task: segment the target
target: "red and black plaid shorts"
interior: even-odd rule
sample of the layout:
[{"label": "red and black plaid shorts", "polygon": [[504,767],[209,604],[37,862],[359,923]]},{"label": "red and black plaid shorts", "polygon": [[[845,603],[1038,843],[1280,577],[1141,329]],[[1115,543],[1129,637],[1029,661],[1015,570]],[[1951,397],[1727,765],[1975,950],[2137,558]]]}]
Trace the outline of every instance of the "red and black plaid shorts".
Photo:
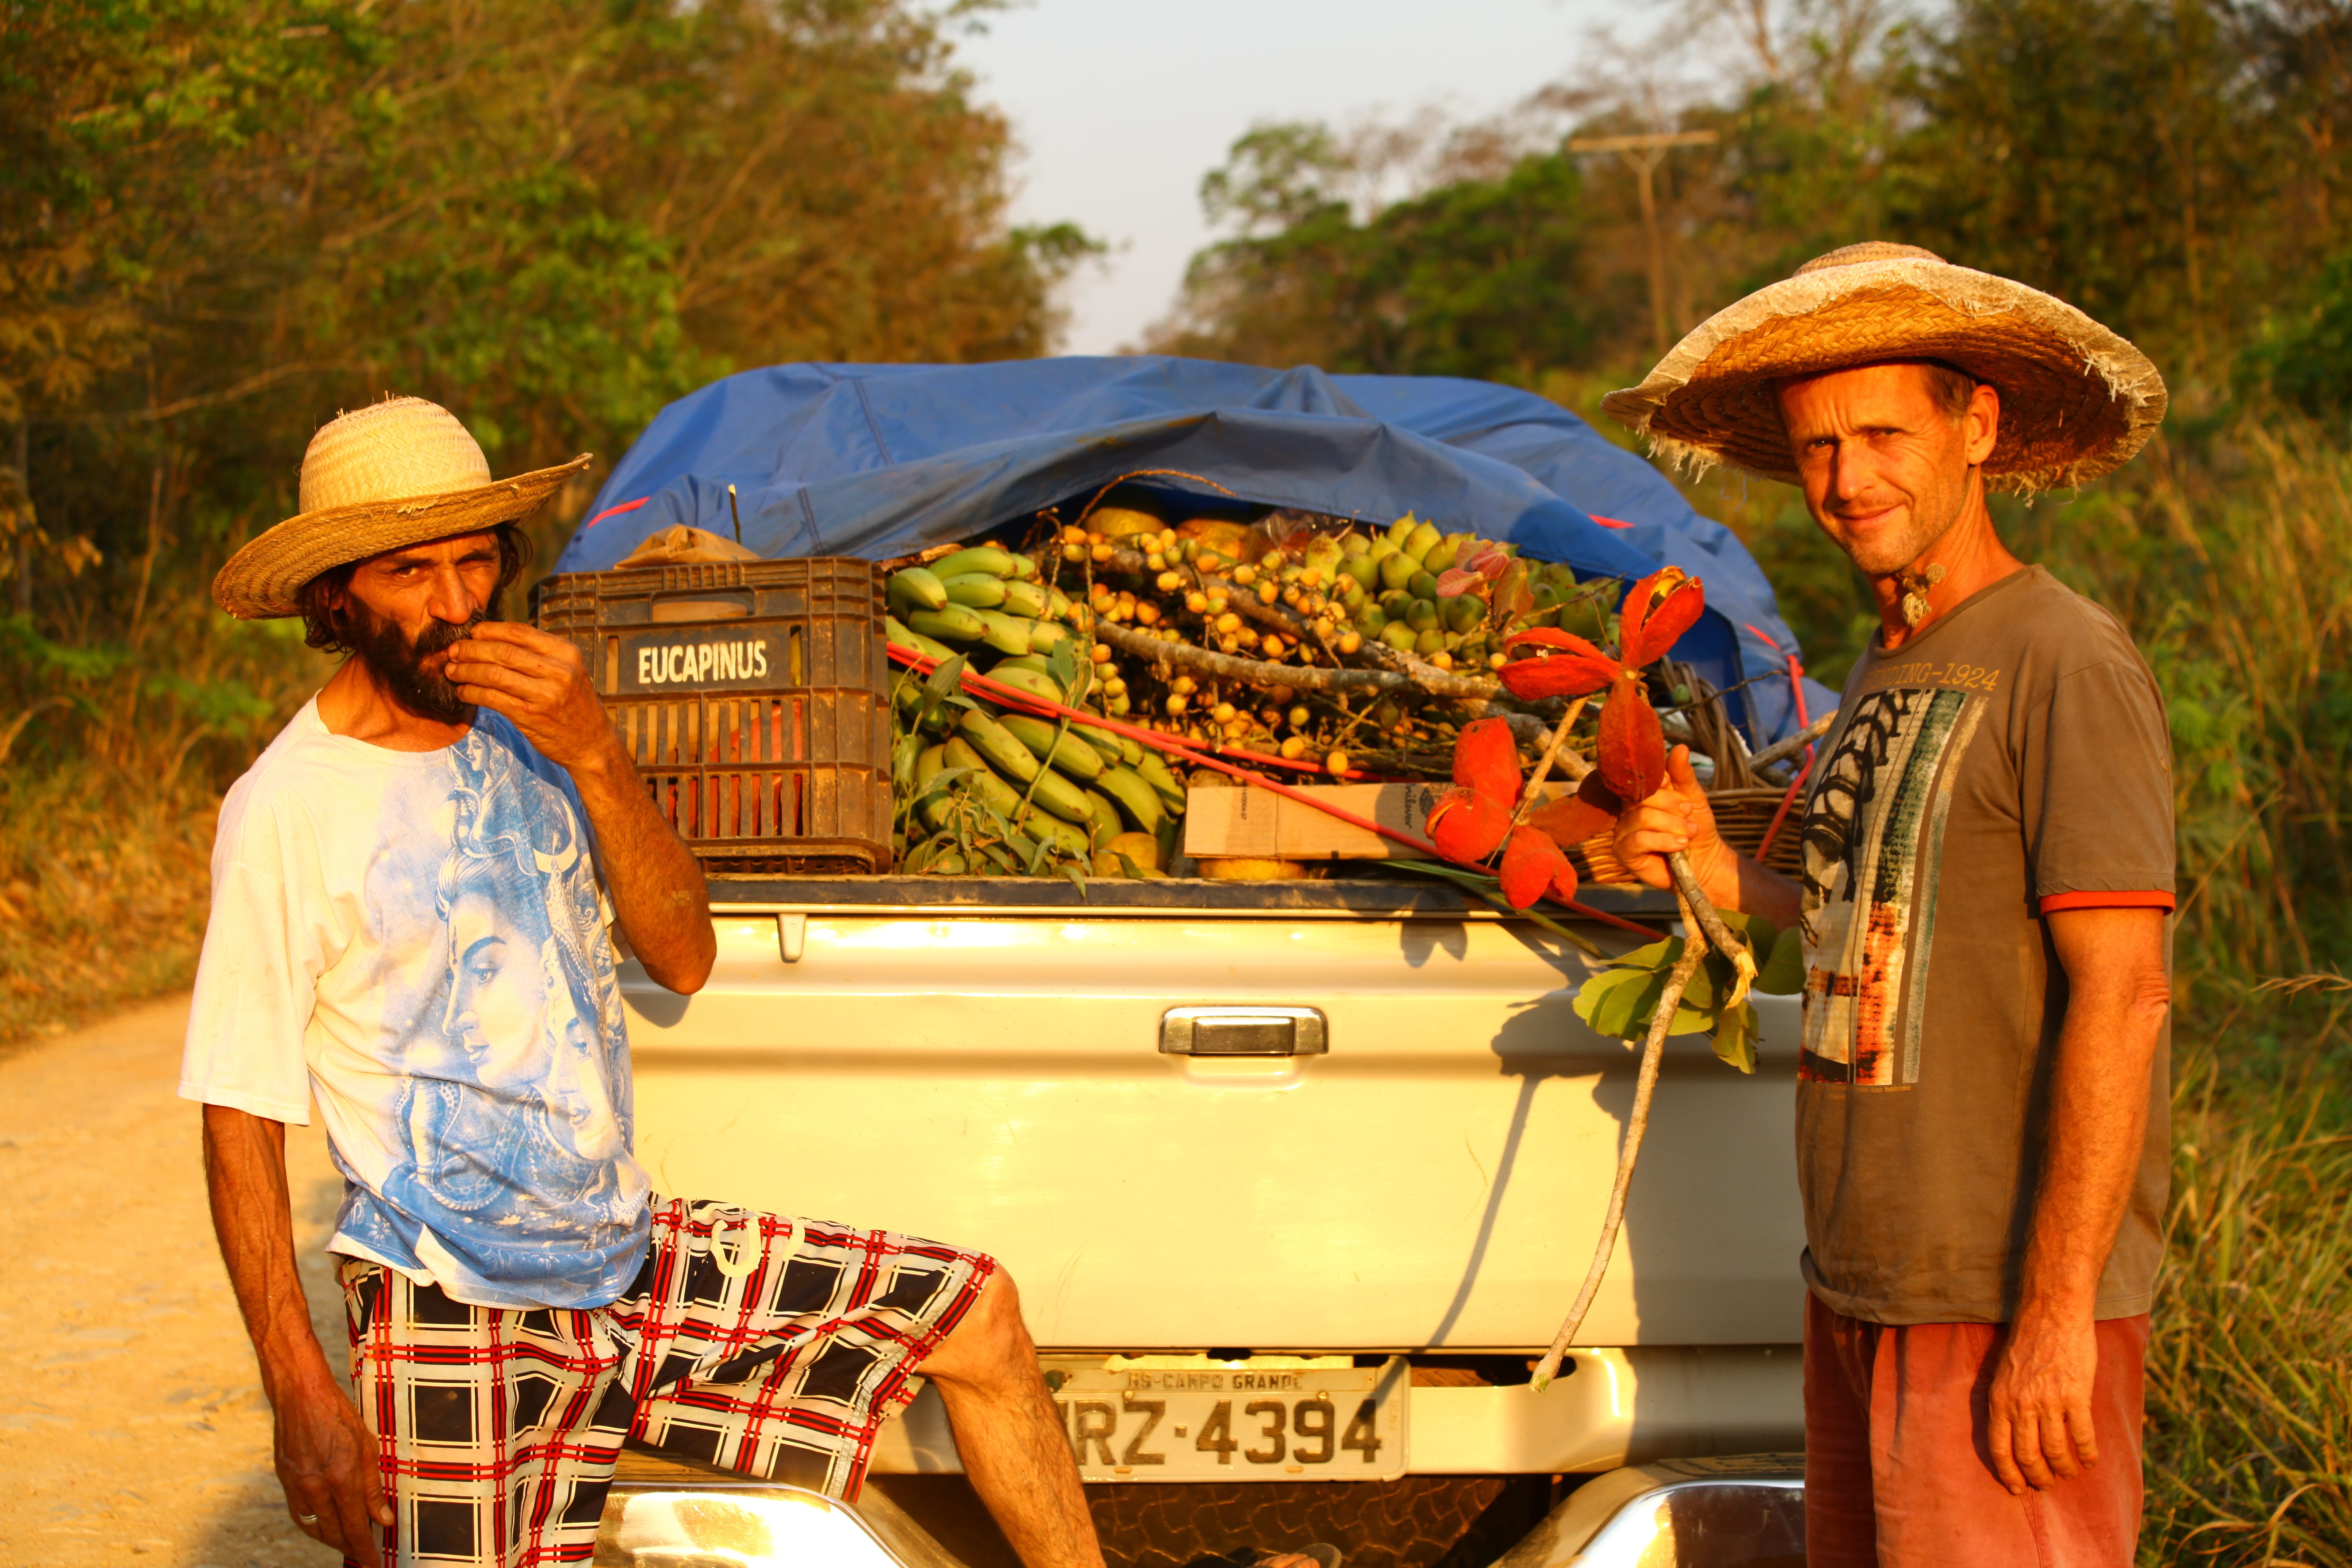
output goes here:
[{"label": "red and black plaid shorts", "polygon": [[384,1537],[388,1563],[511,1567],[589,1563],[622,1440],[633,1436],[688,1458],[855,1500],[879,1426],[918,1392],[917,1367],[967,1313],[996,1266],[992,1258],[915,1237],[655,1197],[648,1258],[628,1293],[597,1310],[501,1310],[467,1305],[373,1262],[346,1258],[340,1270],[350,1323],[355,1399],[373,1431],[396,1520]]}]

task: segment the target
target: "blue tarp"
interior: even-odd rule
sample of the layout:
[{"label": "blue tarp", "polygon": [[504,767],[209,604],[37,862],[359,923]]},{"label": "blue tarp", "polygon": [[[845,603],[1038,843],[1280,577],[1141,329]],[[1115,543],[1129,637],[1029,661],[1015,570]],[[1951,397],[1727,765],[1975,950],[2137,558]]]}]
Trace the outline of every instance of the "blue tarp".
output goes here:
[{"label": "blue tarp", "polygon": [[[1760,569],[1728,529],[1699,516],[1649,464],[1548,400],[1498,384],[1449,378],[1333,375],[1157,356],[1056,358],[960,366],[793,363],[730,375],[668,405],[618,463],[555,567],[558,572],[605,570],[653,532],[683,522],[730,535],[729,483],[738,486],[742,542],[767,557],[834,554],[882,559],[976,535],[1144,469],[1178,470],[1150,482],[1385,524],[1405,512],[1517,544],[1528,557],[1569,563],[1581,576],[1636,577],[1672,563],[1704,580],[1710,611],[1674,650],[1721,688],[1768,675],[1733,699],[1734,713],[1765,742],[1794,729],[1787,659],[1798,650]],[[1810,712],[1828,712],[1834,696],[1809,682]]]}]

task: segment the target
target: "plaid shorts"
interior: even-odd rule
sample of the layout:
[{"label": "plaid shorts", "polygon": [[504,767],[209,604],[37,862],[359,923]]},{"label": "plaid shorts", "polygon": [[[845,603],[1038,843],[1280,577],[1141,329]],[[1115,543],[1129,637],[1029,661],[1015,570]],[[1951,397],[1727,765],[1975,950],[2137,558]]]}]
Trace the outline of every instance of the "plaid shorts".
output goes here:
[{"label": "plaid shorts", "polygon": [[968,1312],[996,1266],[990,1258],[917,1238],[655,1196],[649,1252],[637,1281],[618,1300],[600,1310],[502,1310],[466,1305],[374,1262],[345,1258],[340,1270],[350,1325],[355,1400],[379,1441],[379,1463],[394,1504],[395,1524],[385,1532],[388,1563],[525,1566],[590,1562],[621,1442],[630,1436],[698,1461],[855,1500],[879,1426],[918,1392],[917,1367]]}]

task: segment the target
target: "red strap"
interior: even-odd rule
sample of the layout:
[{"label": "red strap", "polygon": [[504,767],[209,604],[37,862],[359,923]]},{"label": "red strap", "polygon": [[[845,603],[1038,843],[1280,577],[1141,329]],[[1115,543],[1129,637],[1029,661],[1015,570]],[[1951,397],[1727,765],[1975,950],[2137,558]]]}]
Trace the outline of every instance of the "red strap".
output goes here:
[{"label": "red strap", "polygon": [[[1428,858],[1442,860],[1445,858],[1428,840],[1391,828],[1296,788],[1221,761],[1160,732],[1072,708],[997,682],[967,668],[962,674],[962,684],[1000,704],[1041,717],[1058,717],[1118,734],[1193,764],[1210,768],[1422,852]],[[1619,927],[1651,940],[1657,934],[1647,928],[1570,900],[1563,903],[1574,914]],[[929,672],[939,661],[919,650],[888,643],[889,657],[898,662]]]},{"label": "red strap", "polygon": [[581,526],[583,530],[591,528],[608,518],[635,510],[646,504],[651,498],[647,496],[616,505],[596,514]]},{"label": "red strap", "polygon": [[2038,907],[2042,914],[2071,910],[2103,908],[2155,908],[2169,911],[2176,907],[2175,894],[2168,891],[2147,890],[2125,890],[2121,891],[2077,891],[2043,896]]}]

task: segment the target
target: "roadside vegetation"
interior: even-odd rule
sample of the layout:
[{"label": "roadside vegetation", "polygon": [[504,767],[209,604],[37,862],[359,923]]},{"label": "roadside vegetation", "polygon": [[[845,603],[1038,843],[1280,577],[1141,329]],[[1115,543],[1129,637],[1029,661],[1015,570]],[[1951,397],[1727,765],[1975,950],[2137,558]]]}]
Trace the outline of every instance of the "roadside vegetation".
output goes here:
[{"label": "roadside vegetation", "polygon": [[[1898,237],[2054,290],[2142,343],[2168,373],[2174,415],[2143,457],[2102,484],[2000,509],[2011,544],[2124,617],[2164,683],[2173,728],[2180,842],[2171,1242],[2150,1365],[2148,1563],[2352,1568],[2352,854],[2345,841],[2352,714],[2352,0],[1677,0],[1658,36],[1588,49],[1586,71],[1491,122],[1267,123],[1244,139],[1202,190],[1219,233],[1151,346],[1217,357],[1514,381],[1585,412],[1711,309],[1836,243]],[[325,672],[286,623],[233,626],[210,609],[205,584],[237,543],[294,510],[295,460],[318,422],[389,389],[436,397],[467,417],[501,473],[595,450],[608,463],[666,400],[731,368],[804,358],[982,360],[1049,349],[1056,283],[1093,246],[1076,230],[1017,231],[1005,221],[1006,126],[971,100],[940,12],[895,0],[566,7],[521,0],[74,0],[0,8],[0,1049],[188,978],[218,795]],[[1782,487],[1685,480],[1693,503],[1739,531],[1771,574],[1814,674],[1836,685],[1869,629],[1851,574]],[[1564,137],[1708,132],[1656,164],[1656,268],[1629,167]],[[581,514],[583,482],[541,524],[551,546]]]}]

